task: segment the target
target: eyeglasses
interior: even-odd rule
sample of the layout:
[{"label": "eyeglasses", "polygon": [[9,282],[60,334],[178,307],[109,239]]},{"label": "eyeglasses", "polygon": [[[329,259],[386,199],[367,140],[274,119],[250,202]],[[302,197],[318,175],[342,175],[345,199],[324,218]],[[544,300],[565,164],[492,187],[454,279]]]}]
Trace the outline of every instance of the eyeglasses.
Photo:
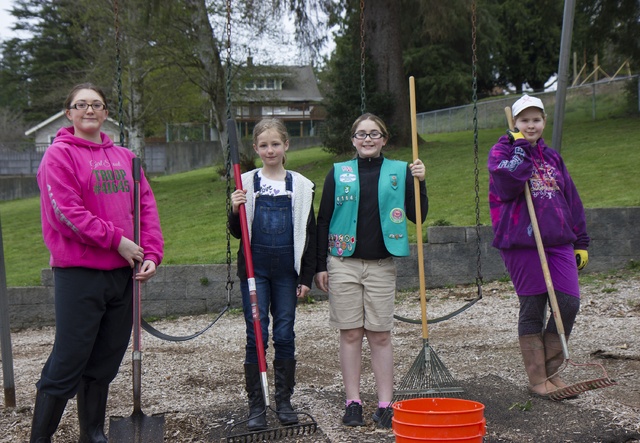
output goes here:
[{"label": "eyeglasses", "polygon": [[352,135],[353,138],[360,140],[365,140],[368,135],[372,140],[379,139],[384,137],[384,134],[378,131],[371,131],[370,133],[362,132],[357,132]]},{"label": "eyeglasses", "polygon": [[90,107],[95,111],[101,111],[105,109],[106,105],[100,102],[95,102],[91,104],[81,102],[70,106],[69,109],[75,109],[83,111],[85,111]]}]

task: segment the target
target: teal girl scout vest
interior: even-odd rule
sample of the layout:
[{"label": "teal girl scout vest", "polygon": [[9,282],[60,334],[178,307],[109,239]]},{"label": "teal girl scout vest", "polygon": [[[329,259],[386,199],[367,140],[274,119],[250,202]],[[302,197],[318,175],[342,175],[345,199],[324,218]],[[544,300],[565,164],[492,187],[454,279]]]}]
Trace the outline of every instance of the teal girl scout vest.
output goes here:
[{"label": "teal girl scout vest", "polygon": [[[404,207],[407,162],[385,159],[382,162],[378,186],[379,213],[385,246],[392,256],[409,256],[409,247],[406,218]],[[360,188],[357,159],[334,164],[335,195],[334,210],[329,229],[329,255],[347,257],[352,255],[355,249],[357,240],[356,236],[358,207]]]}]

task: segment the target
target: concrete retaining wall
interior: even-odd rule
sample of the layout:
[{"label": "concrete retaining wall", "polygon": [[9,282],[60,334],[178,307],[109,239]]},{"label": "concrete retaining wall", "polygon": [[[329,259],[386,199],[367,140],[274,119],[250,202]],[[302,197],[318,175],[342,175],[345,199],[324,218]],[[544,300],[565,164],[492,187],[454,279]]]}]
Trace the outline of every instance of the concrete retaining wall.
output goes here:
[{"label": "concrete retaining wall", "polygon": [[[187,266],[161,266],[156,277],[143,286],[143,314],[145,318],[201,314],[221,311],[227,304],[229,296],[231,307],[241,307],[238,281],[235,267],[230,268],[234,287],[227,290],[227,265],[191,265]],[[493,235],[491,227],[482,226],[478,228],[480,241],[475,227],[429,227],[427,231],[428,243],[424,244],[426,286],[430,288],[461,284],[472,284],[476,281],[479,245],[480,253],[481,276],[485,282],[504,277],[507,273],[497,250],[491,246]],[[640,207],[588,209],[586,215],[592,243],[589,249],[589,264],[584,272],[602,272],[625,267],[633,260],[640,263]],[[8,287],[10,323],[12,329],[54,324],[53,293],[53,278],[51,270],[47,269],[42,271],[42,287]],[[400,290],[414,289],[419,287],[417,256],[414,246],[410,257],[397,259],[398,279],[397,285]],[[314,298],[325,299],[327,295],[314,288],[312,294]]]}]

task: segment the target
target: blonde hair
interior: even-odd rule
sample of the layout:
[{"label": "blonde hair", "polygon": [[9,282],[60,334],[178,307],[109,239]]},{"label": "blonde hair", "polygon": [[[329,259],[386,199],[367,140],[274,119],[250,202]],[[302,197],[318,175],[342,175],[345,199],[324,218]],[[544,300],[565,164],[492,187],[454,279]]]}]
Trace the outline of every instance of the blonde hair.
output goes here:
[{"label": "blonde hair", "polygon": [[279,119],[275,118],[265,118],[258,122],[255,126],[253,130],[253,143],[257,145],[257,137],[264,132],[271,129],[275,130],[280,136],[283,143],[289,141],[289,136],[286,127],[283,122]]},{"label": "blonde hair", "polygon": [[[285,143],[289,141],[289,136],[286,127],[283,122],[279,119],[275,118],[264,118],[258,122],[255,126],[253,130],[253,143],[255,147],[257,144],[257,139],[259,135],[268,130],[274,130],[278,133],[280,137],[282,142]],[[286,153],[283,159],[283,166],[286,162]]]}]

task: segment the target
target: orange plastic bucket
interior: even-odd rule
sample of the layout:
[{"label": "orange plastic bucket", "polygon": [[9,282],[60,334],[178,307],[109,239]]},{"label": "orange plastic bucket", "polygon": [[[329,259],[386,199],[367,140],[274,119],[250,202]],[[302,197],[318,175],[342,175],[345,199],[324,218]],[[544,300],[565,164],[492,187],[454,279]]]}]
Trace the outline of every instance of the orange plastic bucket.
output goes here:
[{"label": "orange plastic bucket", "polygon": [[437,437],[452,438],[474,437],[486,434],[486,420],[484,419],[476,423],[445,425],[434,425],[412,424],[405,423],[393,417],[392,420],[392,427],[396,435],[401,435],[406,437],[427,438]]},{"label": "orange plastic bucket", "polygon": [[395,442],[398,443],[416,443],[420,442],[435,443],[483,443],[484,438],[483,435],[479,435],[471,437],[451,438],[427,438],[407,437],[396,435]]},{"label": "orange plastic bucket", "polygon": [[396,443],[415,443],[419,442],[440,443],[482,443],[486,430],[486,421],[483,414],[484,410],[484,404],[468,400],[447,398],[419,398],[400,401],[393,404],[394,415],[392,421],[392,426],[396,439]]}]

